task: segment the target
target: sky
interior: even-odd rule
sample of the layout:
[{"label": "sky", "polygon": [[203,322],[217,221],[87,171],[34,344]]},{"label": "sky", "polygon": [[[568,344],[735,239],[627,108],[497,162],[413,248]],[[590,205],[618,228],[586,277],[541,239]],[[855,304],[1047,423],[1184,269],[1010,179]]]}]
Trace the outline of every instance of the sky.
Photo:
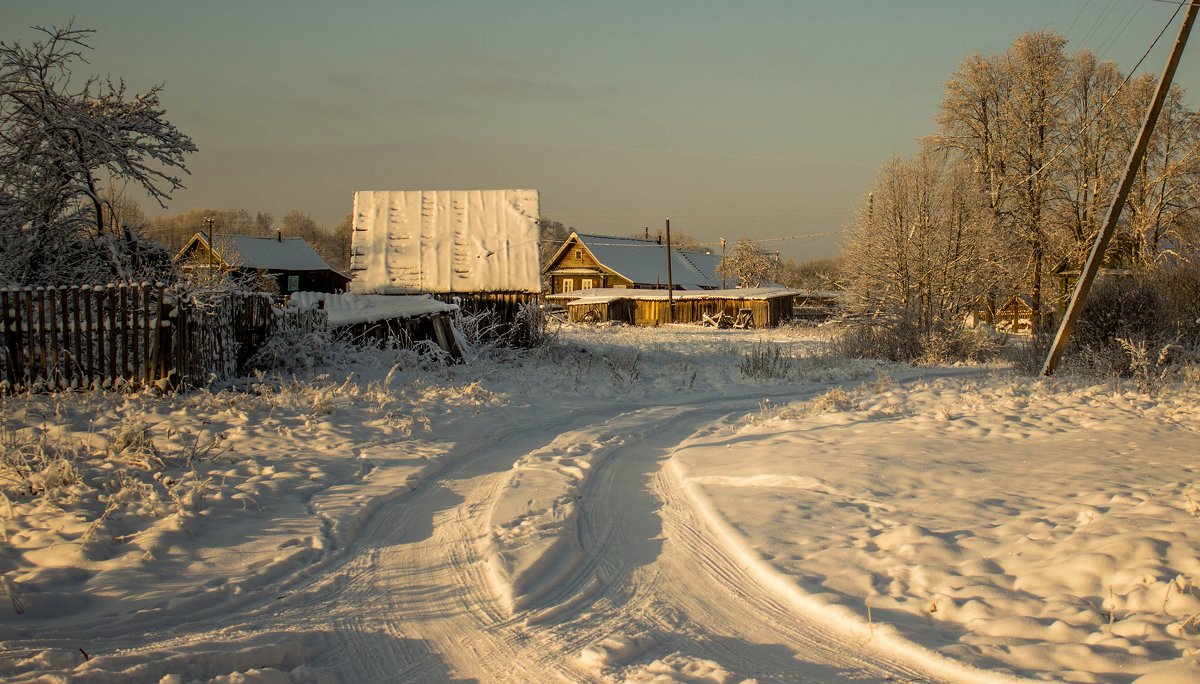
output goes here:
[{"label": "sky", "polygon": [[[1127,71],[1132,69],[1178,7],[1162,0],[796,0],[776,2],[476,2],[239,2],[0,0],[0,41],[29,43],[37,37],[31,26],[73,25],[95,30],[88,59],[75,73],[123,78],[135,92],[163,82],[166,117],[199,146],[187,160],[190,173],[165,210],[145,200],[150,216],[199,207],[271,212],[277,219],[295,209],[330,227],[351,211],[353,191],[532,188],[540,191],[542,215],[584,232],[624,235],[665,224],[704,242],[747,237],[796,261],[837,255],[843,230],[884,160],[916,152],[918,138],[932,133],[944,83],[966,55],[1002,53],[1023,31],[1052,29],[1068,37],[1068,50],[1089,49]],[[1184,55],[1176,82],[1200,94],[1199,47]],[[1138,71],[1159,74],[1177,29],[1177,19]]]}]

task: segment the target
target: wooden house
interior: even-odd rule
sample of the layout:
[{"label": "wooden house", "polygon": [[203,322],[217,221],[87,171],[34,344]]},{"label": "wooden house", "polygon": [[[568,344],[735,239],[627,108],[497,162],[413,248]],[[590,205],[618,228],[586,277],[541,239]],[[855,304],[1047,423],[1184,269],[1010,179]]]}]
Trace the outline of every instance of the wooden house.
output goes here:
[{"label": "wooden house", "polygon": [[[549,279],[549,293],[554,294],[593,289],[667,289],[668,283],[666,247],[657,240],[584,234],[573,232],[541,271]],[[715,273],[720,256],[703,252],[672,248],[670,282],[676,290],[714,290],[721,287],[721,279]]]},{"label": "wooden house", "polygon": [[209,244],[208,236],[197,231],[173,260],[191,270],[207,268],[256,276],[274,285],[277,294],[284,296],[300,291],[335,293],[346,291],[351,278],[331,268],[302,237],[283,237],[280,233],[274,237],[223,235],[214,239],[215,247]]},{"label": "wooden house", "polygon": [[[667,291],[624,288],[609,288],[566,292],[546,296],[548,301],[562,304],[566,307],[569,320],[576,322],[620,322],[642,326],[655,326],[672,322],[717,325],[720,320],[739,327],[774,327],[792,318],[796,291],[780,288],[678,291],[669,298]],[[672,300],[674,305],[673,316],[671,309]]]}]

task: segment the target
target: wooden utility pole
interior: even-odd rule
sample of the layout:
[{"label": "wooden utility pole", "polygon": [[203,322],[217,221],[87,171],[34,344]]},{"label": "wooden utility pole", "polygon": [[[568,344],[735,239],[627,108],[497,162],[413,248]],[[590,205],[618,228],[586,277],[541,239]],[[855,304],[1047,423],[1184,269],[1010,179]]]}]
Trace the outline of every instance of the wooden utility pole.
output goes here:
[{"label": "wooden utility pole", "polygon": [[1139,167],[1145,155],[1149,141],[1171,85],[1174,74],[1198,11],[1200,4],[1189,3],[1174,45],[1156,89],[1151,105],[1146,115],[1136,143],[1131,153],[1121,182],[1109,208],[1104,224],[1096,237],[1042,370],[1043,375],[1050,376],[1057,367],[1103,259]]},{"label": "wooden utility pole", "polygon": [[207,218],[203,220],[208,229],[209,267],[208,278],[212,279],[212,273],[214,258],[214,252],[215,248],[213,234],[214,218]]},{"label": "wooden utility pole", "polygon": [[720,238],[721,252],[721,256],[722,284],[721,288],[722,290],[726,289],[726,278],[724,274],[725,270],[725,263],[724,265],[726,246],[726,238]]},{"label": "wooden utility pole", "polygon": [[667,268],[668,300],[669,322],[675,323],[673,293],[672,264],[670,229],[670,222],[668,217],[665,221]]}]

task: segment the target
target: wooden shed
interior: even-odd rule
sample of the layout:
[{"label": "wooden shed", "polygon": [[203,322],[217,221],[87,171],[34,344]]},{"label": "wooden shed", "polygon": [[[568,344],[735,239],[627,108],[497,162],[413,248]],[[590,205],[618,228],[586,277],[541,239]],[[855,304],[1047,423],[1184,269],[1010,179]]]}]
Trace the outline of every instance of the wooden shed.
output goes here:
[{"label": "wooden shed", "polygon": [[1032,330],[1034,311],[1031,297],[1027,295],[1014,295],[995,311],[994,318],[995,325],[1005,327],[1012,332]]},{"label": "wooden shed", "polygon": [[642,326],[655,326],[672,322],[671,299],[674,300],[674,322],[698,324],[724,316],[731,320],[749,320],[750,327],[775,327],[793,316],[793,300],[797,291],[778,288],[759,288],[684,292],[676,291],[670,300],[665,290],[596,289],[550,295],[546,299],[563,304],[567,308],[569,320],[576,322],[620,322]]}]

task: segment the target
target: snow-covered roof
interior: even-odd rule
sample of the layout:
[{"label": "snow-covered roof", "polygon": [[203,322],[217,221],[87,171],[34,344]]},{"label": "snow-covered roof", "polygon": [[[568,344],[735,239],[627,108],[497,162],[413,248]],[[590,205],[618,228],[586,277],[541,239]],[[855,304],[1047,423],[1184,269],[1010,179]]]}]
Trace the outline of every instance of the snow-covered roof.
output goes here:
[{"label": "snow-covered roof", "polygon": [[[654,240],[575,233],[580,241],[602,265],[620,274],[634,283],[661,283],[664,287],[667,283],[666,247]],[[674,285],[689,290],[720,287],[721,280],[716,274],[716,268],[720,259],[718,255],[672,248],[671,281]]]},{"label": "snow-covered roof", "polygon": [[[302,237],[279,237],[232,235],[218,235],[215,240],[215,253],[230,266],[242,268],[288,271],[308,271],[333,270]],[[186,252],[194,241],[207,246],[207,237],[198,232],[182,251]]]},{"label": "snow-covered roof", "polygon": [[356,293],[403,294],[422,292],[540,292],[539,197],[537,190],[514,189],[508,190],[416,191],[359,191],[354,194],[352,270],[356,276],[351,286]]},{"label": "snow-covered roof", "polygon": [[[621,288],[593,288],[583,290],[547,295],[546,299],[571,304],[592,304],[609,302],[621,299],[644,300],[668,300],[668,290],[652,290]],[[768,287],[716,290],[674,291],[671,298],[677,300],[732,299],[755,300],[762,300],[802,294],[797,290]]]},{"label": "snow-covered roof", "polygon": [[288,298],[289,307],[316,307],[322,300],[331,325],[337,326],[394,319],[411,318],[434,313],[456,311],[458,306],[439,301],[428,295],[380,295],[334,294],[315,292],[295,292]]}]

